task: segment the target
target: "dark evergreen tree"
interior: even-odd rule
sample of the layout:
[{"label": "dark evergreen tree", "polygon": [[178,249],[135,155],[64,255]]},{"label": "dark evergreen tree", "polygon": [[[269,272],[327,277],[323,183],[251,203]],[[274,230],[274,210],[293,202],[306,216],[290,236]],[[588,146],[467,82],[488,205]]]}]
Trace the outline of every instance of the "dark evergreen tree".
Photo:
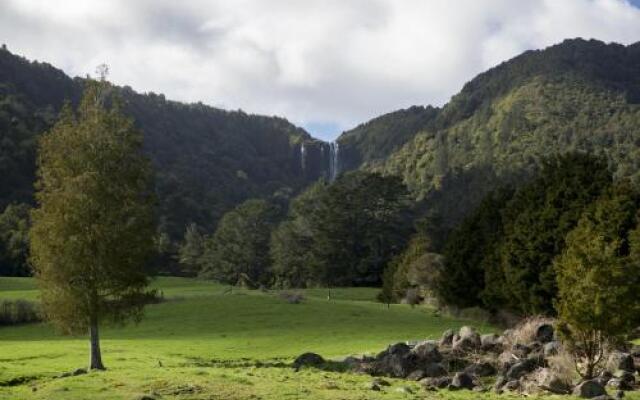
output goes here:
[{"label": "dark evergreen tree", "polygon": [[490,265],[486,259],[491,256],[503,236],[502,210],[513,195],[513,190],[509,188],[504,188],[495,191],[486,196],[474,213],[465,219],[460,226],[451,232],[444,247],[444,268],[437,281],[437,294],[444,303],[462,307],[469,307],[482,305],[481,295],[485,289],[486,270]]},{"label": "dark evergreen tree", "polygon": [[505,282],[497,281],[503,288],[495,290],[504,292],[504,298],[508,299],[506,306],[526,314],[553,313],[552,302],[556,295],[556,280],[552,262],[553,258],[563,251],[567,233],[575,227],[584,209],[597,198],[612,183],[612,177],[604,158],[580,153],[569,153],[544,160],[541,170],[534,180],[516,192],[504,211],[504,239],[500,250],[501,264]]}]

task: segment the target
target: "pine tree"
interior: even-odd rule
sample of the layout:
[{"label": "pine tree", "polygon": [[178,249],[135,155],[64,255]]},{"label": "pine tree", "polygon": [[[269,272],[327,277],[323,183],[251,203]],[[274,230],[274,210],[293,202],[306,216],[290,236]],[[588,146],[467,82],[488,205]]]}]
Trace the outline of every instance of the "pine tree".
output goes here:
[{"label": "pine tree", "polygon": [[142,136],[134,127],[132,121],[121,114],[117,100],[110,100],[108,94],[109,84],[103,80],[88,82],[76,116],[68,104],[63,110],[59,120],[52,129],[40,139],[38,159],[37,207],[32,214],[33,225],[30,231],[31,260],[41,292],[42,309],[45,317],[64,333],[71,334],[90,332],[90,369],[104,369],[101,357],[99,338],[99,325],[105,322],[123,323],[130,319],[140,320],[145,302],[152,293],[146,291],[148,280],[144,270],[145,261],[152,250],[154,233],[152,209],[153,196],[150,187],[150,164],[141,154]]}]

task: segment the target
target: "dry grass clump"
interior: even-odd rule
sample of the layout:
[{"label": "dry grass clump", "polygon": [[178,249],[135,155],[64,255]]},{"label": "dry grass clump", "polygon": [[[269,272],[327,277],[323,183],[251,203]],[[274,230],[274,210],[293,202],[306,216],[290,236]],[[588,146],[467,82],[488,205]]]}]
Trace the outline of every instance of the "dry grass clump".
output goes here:
[{"label": "dry grass clump", "polygon": [[555,320],[551,318],[542,316],[533,316],[535,317],[530,317],[522,321],[505,334],[505,339],[508,344],[513,345],[519,344],[526,345],[535,341],[537,329],[542,325],[548,324],[555,325]]},{"label": "dry grass clump", "polygon": [[574,358],[567,350],[562,347],[558,350],[558,354],[547,357],[547,361],[550,369],[562,382],[571,385],[573,381],[579,378],[579,376],[576,370],[576,366]]}]

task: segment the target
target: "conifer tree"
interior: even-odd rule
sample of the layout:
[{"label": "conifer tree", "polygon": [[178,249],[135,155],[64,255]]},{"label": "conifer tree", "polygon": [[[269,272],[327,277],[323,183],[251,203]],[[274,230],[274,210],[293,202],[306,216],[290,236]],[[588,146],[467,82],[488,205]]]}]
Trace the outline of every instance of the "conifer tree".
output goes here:
[{"label": "conifer tree", "polygon": [[83,98],[76,113],[67,105],[53,128],[40,139],[38,156],[37,207],[32,214],[33,225],[30,231],[31,260],[41,292],[41,300],[44,316],[66,334],[90,333],[90,369],[104,369],[101,357],[99,338],[99,326],[106,322],[123,323],[130,319],[138,320],[141,316],[144,304],[153,293],[145,290],[148,280],[144,270],[145,262],[152,249],[153,242],[152,193],[150,189],[150,165],[141,152],[142,136],[134,127],[132,121],[121,114],[117,100],[109,100],[109,86],[104,78],[100,81],[88,80]]}]

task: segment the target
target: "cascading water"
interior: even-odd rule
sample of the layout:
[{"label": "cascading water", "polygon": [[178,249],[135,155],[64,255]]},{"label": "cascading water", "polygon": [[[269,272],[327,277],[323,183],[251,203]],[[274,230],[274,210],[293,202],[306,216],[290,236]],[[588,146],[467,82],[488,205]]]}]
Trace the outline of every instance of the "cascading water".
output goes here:
[{"label": "cascading water", "polygon": [[305,169],[305,147],[304,143],[301,143],[300,148],[300,154],[301,170],[304,171],[305,171],[306,167]]},{"label": "cascading water", "polygon": [[339,173],[339,145],[337,141],[335,142],[331,142],[329,146],[330,151],[329,158],[329,181],[332,182],[335,180]]}]

